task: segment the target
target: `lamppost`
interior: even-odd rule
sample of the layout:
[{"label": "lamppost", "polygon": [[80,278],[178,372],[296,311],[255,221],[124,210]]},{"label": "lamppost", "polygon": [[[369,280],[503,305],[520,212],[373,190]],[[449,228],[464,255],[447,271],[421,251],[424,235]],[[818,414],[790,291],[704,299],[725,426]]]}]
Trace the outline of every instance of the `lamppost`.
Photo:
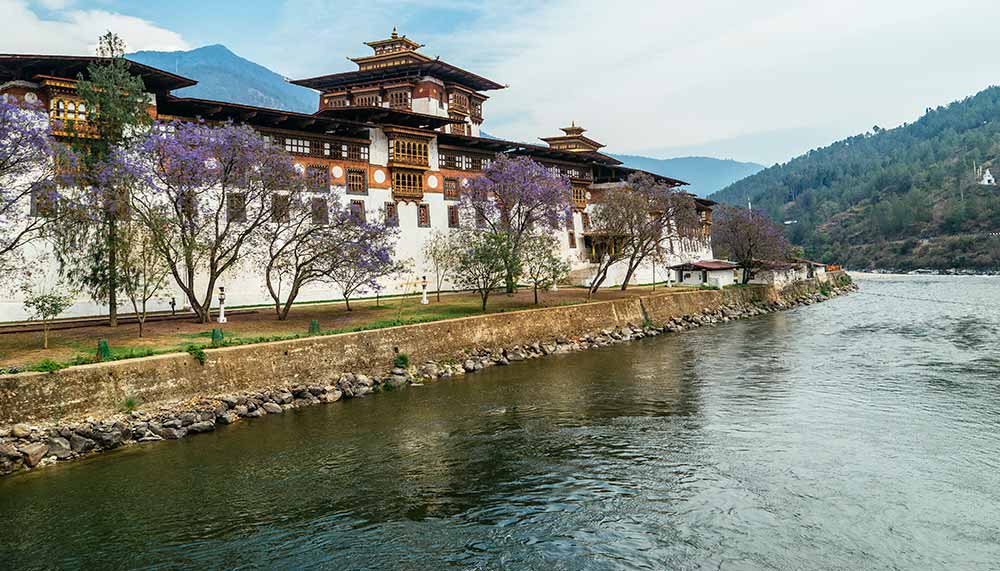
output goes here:
[{"label": "lamppost", "polygon": [[426,275],[423,275],[421,283],[422,291],[422,295],[421,304],[425,305],[429,304],[429,300],[427,294],[427,288],[428,284]]},{"label": "lamppost", "polygon": [[224,286],[219,286],[219,308],[218,323],[222,324],[227,322],[225,315],[225,291]]}]

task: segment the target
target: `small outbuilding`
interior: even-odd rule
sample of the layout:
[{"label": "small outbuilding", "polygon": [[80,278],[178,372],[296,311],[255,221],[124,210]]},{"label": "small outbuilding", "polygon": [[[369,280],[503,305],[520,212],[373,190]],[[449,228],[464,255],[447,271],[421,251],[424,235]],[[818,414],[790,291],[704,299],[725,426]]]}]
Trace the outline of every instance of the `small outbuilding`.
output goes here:
[{"label": "small outbuilding", "polygon": [[739,282],[741,272],[738,265],[728,261],[718,260],[705,260],[672,266],[668,268],[674,272],[674,281],[680,285],[723,287]]}]

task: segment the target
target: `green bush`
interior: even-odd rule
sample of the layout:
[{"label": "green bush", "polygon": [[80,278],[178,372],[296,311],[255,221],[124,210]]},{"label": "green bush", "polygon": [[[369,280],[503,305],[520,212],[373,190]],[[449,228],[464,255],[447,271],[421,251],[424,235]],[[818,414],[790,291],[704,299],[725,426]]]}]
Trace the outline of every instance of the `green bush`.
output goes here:
[{"label": "green bush", "polygon": [[47,358],[29,368],[29,370],[39,372],[54,372],[68,367],[68,365],[51,360]]},{"label": "green bush", "polygon": [[185,350],[190,354],[202,365],[206,364],[207,357],[202,347],[195,346],[190,344]]},{"label": "green bush", "polygon": [[407,354],[403,353],[400,353],[395,356],[393,363],[394,367],[401,368],[405,369],[409,367],[409,358]]},{"label": "green bush", "polygon": [[133,395],[128,395],[122,400],[121,407],[122,411],[126,412],[130,412],[135,410],[139,407],[140,403],[139,398]]}]

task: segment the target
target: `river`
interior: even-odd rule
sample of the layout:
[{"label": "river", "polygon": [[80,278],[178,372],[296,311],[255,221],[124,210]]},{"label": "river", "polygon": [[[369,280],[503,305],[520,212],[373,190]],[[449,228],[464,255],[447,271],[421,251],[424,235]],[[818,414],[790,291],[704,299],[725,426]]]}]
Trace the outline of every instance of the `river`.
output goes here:
[{"label": "river", "polygon": [[995,569],[1000,561],[1000,278],[871,276],[860,278],[861,292],[792,311],[601,349],[498,367],[461,379],[243,422],[194,438],[145,445],[0,480],[0,566],[9,569],[55,568],[516,569],[789,569],[794,568]]}]

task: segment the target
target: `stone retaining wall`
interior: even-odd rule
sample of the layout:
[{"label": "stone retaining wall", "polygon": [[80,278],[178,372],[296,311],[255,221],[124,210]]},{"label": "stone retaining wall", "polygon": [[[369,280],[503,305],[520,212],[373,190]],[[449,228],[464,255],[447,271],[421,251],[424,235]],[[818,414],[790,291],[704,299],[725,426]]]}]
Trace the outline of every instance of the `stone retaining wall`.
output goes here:
[{"label": "stone retaining wall", "polygon": [[656,293],[645,297],[486,315],[359,332],[206,350],[204,366],[187,352],[74,367],[50,373],[28,373],[0,376],[0,426],[28,421],[45,421],[111,414],[119,410],[126,397],[135,397],[142,404],[253,390],[275,384],[333,384],[343,371],[384,373],[397,352],[406,353],[415,362],[452,357],[465,348],[500,347],[545,341],[564,336],[570,337],[605,328],[646,323],[665,324],[670,318],[715,310],[726,305],[772,302],[779,294],[767,285],[735,288],[677,293]]},{"label": "stone retaining wall", "polygon": [[[35,423],[0,424],[0,476],[138,444],[185,437],[215,430],[218,426],[280,413],[290,409],[337,401],[463,375],[490,367],[558,353],[584,350],[746,318],[818,302],[857,289],[846,276],[829,284],[799,283],[779,291],[764,287],[652,295],[635,299],[478,317],[326,338],[243,347],[214,351],[204,366],[171,359],[148,359],[131,363],[131,369],[106,364],[67,378],[31,375],[24,386],[47,390],[48,405],[59,411],[80,403],[97,407],[88,418],[48,418]],[[143,403],[142,409],[116,413],[113,398],[79,396],[72,404],[56,402],[71,390],[82,396],[86,383],[108,383],[115,391],[128,371],[141,371],[143,376],[130,379],[128,383],[151,394],[167,394],[182,397]],[[383,362],[400,348],[411,350],[422,365],[395,363],[389,372]],[[379,372],[372,376],[361,370],[336,372],[336,367],[350,367],[353,363]],[[309,357],[318,370],[290,366]],[[232,391],[231,386],[253,385],[248,389]],[[144,379],[148,385],[136,386],[136,378]],[[177,369],[160,367],[165,361]]]}]

